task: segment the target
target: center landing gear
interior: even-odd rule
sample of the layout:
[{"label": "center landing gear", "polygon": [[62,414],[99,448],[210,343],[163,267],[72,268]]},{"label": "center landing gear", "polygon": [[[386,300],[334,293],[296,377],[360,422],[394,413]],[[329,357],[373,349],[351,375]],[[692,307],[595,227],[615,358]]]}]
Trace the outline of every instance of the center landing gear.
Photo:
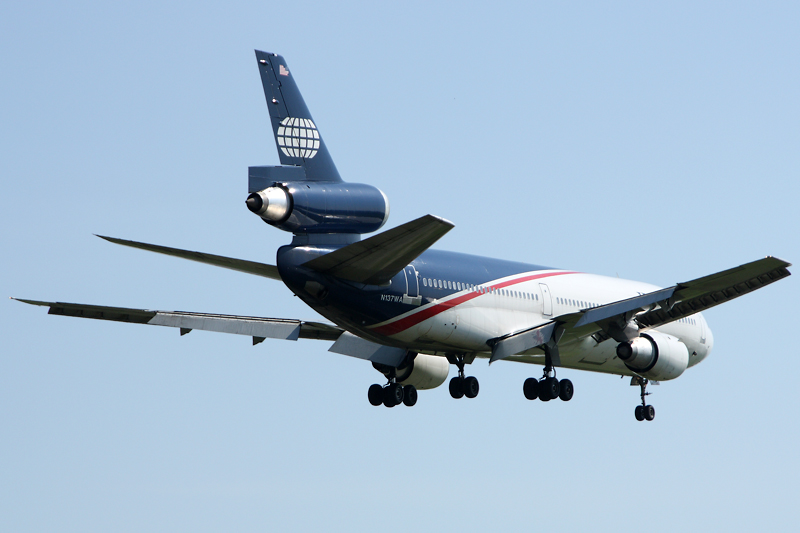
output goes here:
[{"label": "center landing gear", "polygon": [[449,383],[449,389],[451,396],[455,399],[459,399],[465,396],[468,398],[475,398],[479,392],[479,383],[477,378],[470,376],[465,378],[464,373],[465,359],[463,355],[459,355],[454,357],[458,370],[458,376],[452,378]]},{"label": "center landing gear", "polygon": [[390,375],[388,383],[384,386],[377,384],[371,385],[368,390],[368,398],[371,405],[376,406],[383,405],[390,408],[402,404],[410,407],[416,404],[418,397],[418,393],[416,389],[413,385],[408,385],[404,386],[396,381],[396,377],[393,371]]},{"label": "center landing gear", "polygon": [[646,404],[645,397],[652,393],[646,392],[646,387],[649,382],[647,378],[638,377],[634,377],[635,384],[639,384],[641,391],[641,405],[636,406],[635,411],[635,418],[639,421],[647,420],[648,421],[652,421],[655,416],[655,410],[653,406]]},{"label": "center landing gear", "polygon": [[552,361],[548,348],[545,351],[545,364],[543,376],[539,381],[534,378],[527,378],[523,385],[523,393],[528,400],[533,400],[537,398],[544,402],[559,398],[563,401],[568,401],[572,399],[574,392],[574,388],[572,383],[569,379],[559,380],[556,377],[556,373],[552,365]]}]

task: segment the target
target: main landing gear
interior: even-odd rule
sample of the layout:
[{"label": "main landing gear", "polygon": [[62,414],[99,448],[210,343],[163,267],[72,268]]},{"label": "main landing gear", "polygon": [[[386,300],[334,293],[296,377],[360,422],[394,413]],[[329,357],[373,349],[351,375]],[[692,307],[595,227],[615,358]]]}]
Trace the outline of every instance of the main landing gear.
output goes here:
[{"label": "main landing gear", "polygon": [[634,383],[631,384],[639,384],[641,391],[641,405],[637,405],[635,409],[635,418],[639,421],[647,420],[648,421],[652,421],[655,416],[655,410],[653,406],[646,404],[645,397],[652,393],[646,392],[646,387],[649,382],[647,378],[639,377],[633,377]]},{"label": "main landing gear", "polygon": [[401,404],[411,407],[417,403],[418,395],[416,388],[412,385],[403,386],[402,384],[396,382],[396,375],[393,369],[389,375],[388,382],[385,386],[374,384],[369,387],[368,392],[368,398],[371,405],[376,406],[385,405],[383,406],[390,408]]},{"label": "main landing gear", "polygon": [[545,349],[545,364],[543,376],[539,381],[534,378],[527,378],[523,385],[523,393],[528,400],[534,400],[538,397],[541,401],[546,402],[559,398],[563,401],[568,401],[572,399],[574,392],[574,388],[572,382],[568,379],[558,380],[552,364],[552,360],[548,349]]},{"label": "main landing gear", "polygon": [[451,396],[455,399],[459,399],[465,396],[468,398],[475,398],[479,392],[479,383],[477,378],[470,376],[465,378],[464,373],[465,359],[463,355],[453,357],[458,368],[458,376],[452,378],[449,383],[449,389]]},{"label": "main landing gear", "polygon": [[383,405],[390,408],[402,404],[410,407],[416,404],[418,397],[418,393],[416,389],[413,385],[404,385],[394,382],[390,382],[384,386],[377,384],[371,385],[368,390],[368,398],[371,405],[376,406]]}]

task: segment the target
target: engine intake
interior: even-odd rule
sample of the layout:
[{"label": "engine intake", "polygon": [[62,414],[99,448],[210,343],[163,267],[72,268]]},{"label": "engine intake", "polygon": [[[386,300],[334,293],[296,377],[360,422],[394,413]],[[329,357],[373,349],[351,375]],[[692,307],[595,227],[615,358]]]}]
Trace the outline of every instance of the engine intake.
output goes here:
[{"label": "engine intake", "polygon": [[389,217],[389,202],[384,193],[375,187],[366,184],[317,182],[304,181],[278,183],[249,195],[246,201],[248,209],[259,216],[268,223],[283,230],[295,233],[369,233],[380,229]]},{"label": "engine intake", "polygon": [[658,380],[668,380],[676,378],[682,374],[688,366],[689,356],[687,346],[676,338],[656,331],[652,331],[647,334],[643,334],[627,343],[620,343],[616,350],[617,355],[626,365],[629,369],[649,379]]}]

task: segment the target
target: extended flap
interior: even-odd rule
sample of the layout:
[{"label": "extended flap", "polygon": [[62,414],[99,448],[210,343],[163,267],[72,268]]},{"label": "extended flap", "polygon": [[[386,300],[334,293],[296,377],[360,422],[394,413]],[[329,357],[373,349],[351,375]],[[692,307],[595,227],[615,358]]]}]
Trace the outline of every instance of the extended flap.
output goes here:
[{"label": "extended flap", "polygon": [[553,321],[518,333],[516,333],[500,339],[495,342],[492,349],[492,354],[489,364],[540,346],[547,343],[552,337],[555,328],[557,324]]},{"label": "extended flap", "polygon": [[408,350],[401,348],[382,345],[360,338],[348,332],[344,332],[328,350],[332,352],[342,354],[361,359],[394,367],[400,365],[406,357]]}]

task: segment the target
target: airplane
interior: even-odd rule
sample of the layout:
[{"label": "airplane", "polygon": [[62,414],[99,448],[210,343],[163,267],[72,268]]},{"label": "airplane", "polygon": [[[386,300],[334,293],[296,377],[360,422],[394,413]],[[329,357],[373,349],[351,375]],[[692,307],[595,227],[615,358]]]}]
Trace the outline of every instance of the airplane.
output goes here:
[{"label": "airplane", "polygon": [[328,351],[369,361],[387,382],[368,387],[368,401],[375,406],[416,405],[419,391],[437,388],[447,380],[452,364],[458,372],[448,383],[452,398],[475,398],[479,392],[479,381],[464,370],[477,359],[517,362],[543,366],[541,378],[526,378],[521,389],[526,400],[571,400],[575,389],[570,379],[557,379],[557,368],[573,369],[631,377],[631,386],[640,386],[640,401],[634,412],[636,420],[654,420],[655,410],[646,400],[648,384],[675,379],[710,355],[715,339],[701,312],[789,276],[790,263],[771,256],[666,288],[640,282],[550,267],[430,249],[454,224],[431,214],[363,239],[362,235],[378,231],[389,218],[388,196],[374,186],[343,181],[282,55],[255,51],[281,166],[249,166],[246,207],[268,225],[293,234],[291,243],[278,249],[275,265],[103,236],[109,242],[213,265],[280,281],[328,322],[137,309],[19,299],[23,303],[48,307],[48,314],[174,327],[184,335],[195,329],[250,336],[254,345],[270,339],[334,341]]}]

